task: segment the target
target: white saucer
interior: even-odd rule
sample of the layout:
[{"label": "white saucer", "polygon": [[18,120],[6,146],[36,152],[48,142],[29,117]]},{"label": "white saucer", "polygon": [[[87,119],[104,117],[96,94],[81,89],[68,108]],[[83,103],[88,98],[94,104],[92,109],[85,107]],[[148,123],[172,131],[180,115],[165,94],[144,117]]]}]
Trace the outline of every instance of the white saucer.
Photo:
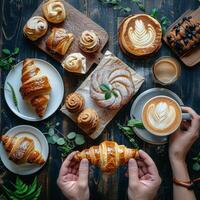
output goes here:
[{"label": "white saucer", "polygon": [[[45,137],[41,131],[31,126],[25,125],[19,125],[21,126],[17,126],[9,130],[6,134],[6,135],[11,136],[23,137],[26,136],[33,139],[35,146],[36,149],[41,152],[42,155],[45,161],[47,161],[49,152],[49,148],[48,143]],[[30,164],[23,164],[17,165],[12,161],[9,159],[7,153],[4,148],[2,142],[0,145],[1,159],[6,168],[10,171],[16,174],[21,175],[29,175],[34,173],[40,170],[43,166],[44,165]]]},{"label": "white saucer", "polygon": [[[33,108],[29,105],[23,100],[19,90],[21,85],[21,73],[23,62],[24,61],[22,61],[17,64],[16,65],[14,69],[10,71],[6,79],[4,86],[4,93],[5,99],[10,109],[19,117],[28,121],[40,121],[45,119],[52,115],[58,108],[60,105],[62,101],[64,94],[64,86],[63,81],[59,73],[54,67],[54,66],[47,62],[43,60],[34,58],[35,64],[41,69],[41,73],[47,76],[48,77],[52,88],[50,96],[50,98],[46,112],[43,118],[38,117]],[[20,112],[18,111],[13,102],[11,93],[6,89],[10,89],[8,86],[7,82],[9,82],[13,87],[15,91],[17,99],[18,99],[19,108]]]},{"label": "white saucer", "polygon": [[[168,96],[172,98],[177,101],[180,105],[183,105],[183,103],[181,99],[173,92],[167,89],[163,88],[153,88],[148,90],[147,90],[139,95],[135,100],[133,104],[130,112],[130,116],[133,117],[133,116],[137,119],[141,120],[141,115],[143,107],[146,102],[153,97],[160,95],[163,95]],[[134,131],[138,137],[142,139],[144,141],[151,144],[158,144],[156,145],[164,144],[168,142],[168,138],[167,136],[159,137],[161,136],[156,136],[152,134],[145,129],[142,129],[134,128]]]}]

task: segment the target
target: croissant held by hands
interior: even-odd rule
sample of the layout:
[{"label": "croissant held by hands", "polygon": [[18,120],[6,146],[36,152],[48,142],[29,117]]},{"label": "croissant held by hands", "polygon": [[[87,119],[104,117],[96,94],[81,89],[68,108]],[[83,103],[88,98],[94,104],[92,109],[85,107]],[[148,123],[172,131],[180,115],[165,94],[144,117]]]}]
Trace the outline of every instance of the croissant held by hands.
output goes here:
[{"label": "croissant held by hands", "polygon": [[130,158],[139,158],[139,154],[137,149],[130,149],[123,145],[118,145],[116,142],[112,141],[104,141],[98,146],[93,146],[88,149],[83,150],[82,152],[78,152],[75,156],[75,160],[79,161],[83,159],[83,158],[87,158],[91,164],[95,165],[100,167],[103,172],[112,173],[121,165],[123,165],[127,163]]},{"label": "croissant held by hands", "polygon": [[21,138],[15,137],[16,136],[11,137],[4,135],[1,138],[1,140],[6,151],[7,151],[9,159],[10,159],[17,164],[32,163],[40,165],[42,165],[46,162],[45,161],[43,157],[39,151],[35,149],[34,141],[31,138],[27,137],[19,137]]}]

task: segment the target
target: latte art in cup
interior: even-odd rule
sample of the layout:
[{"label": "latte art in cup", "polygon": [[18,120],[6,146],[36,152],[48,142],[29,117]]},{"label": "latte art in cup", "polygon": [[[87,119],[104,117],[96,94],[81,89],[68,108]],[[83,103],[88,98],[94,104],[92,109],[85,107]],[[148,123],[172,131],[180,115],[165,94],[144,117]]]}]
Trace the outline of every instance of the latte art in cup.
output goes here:
[{"label": "latte art in cup", "polygon": [[176,101],[170,98],[163,96],[160,96],[153,98],[146,103],[143,109],[142,118],[145,128],[150,132],[154,134],[162,136],[167,135],[173,132],[177,129],[180,124],[182,119],[181,114],[182,113],[180,107]]}]

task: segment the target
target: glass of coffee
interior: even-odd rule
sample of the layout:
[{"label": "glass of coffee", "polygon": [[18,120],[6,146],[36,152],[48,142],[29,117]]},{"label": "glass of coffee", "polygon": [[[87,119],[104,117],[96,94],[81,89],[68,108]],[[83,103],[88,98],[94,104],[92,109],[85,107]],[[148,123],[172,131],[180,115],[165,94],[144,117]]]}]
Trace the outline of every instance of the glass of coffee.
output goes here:
[{"label": "glass of coffee", "polygon": [[142,120],[145,128],[151,133],[157,136],[166,136],[171,134],[176,131],[179,127],[181,123],[182,120],[191,120],[191,115],[188,113],[182,113],[182,111],[180,105],[173,99],[167,96],[157,96],[152,98],[148,101],[145,104],[142,111]]},{"label": "glass of coffee", "polygon": [[178,61],[174,58],[167,56],[165,56],[160,58],[153,64],[152,71],[153,77],[155,82],[160,84],[163,85],[168,85],[174,83],[179,77],[181,73],[181,67]]}]

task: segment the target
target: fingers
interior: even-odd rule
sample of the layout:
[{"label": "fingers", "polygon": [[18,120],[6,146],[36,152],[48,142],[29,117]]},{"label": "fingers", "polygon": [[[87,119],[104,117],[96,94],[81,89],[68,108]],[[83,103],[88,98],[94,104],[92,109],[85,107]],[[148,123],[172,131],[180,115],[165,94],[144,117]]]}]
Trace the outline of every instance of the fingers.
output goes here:
[{"label": "fingers", "polygon": [[79,187],[84,188],[86,188],[88,185],[88,181],[89,167],[89,163],[87,159],[82,159],[79,166],[79,174],[78,183]]},{"label": "fingers", "polygon": [[138,177],[138,168],[137,163],[135,159],[130,159],[128,163],[128,167],[129,179],[129,184],[134,184],[132,183],[138,182],[139,178]]},{"label": "fingers", "polygon": [[154,162],[150,156],[145,152],[143,150],[139,150],[139,154],[141,158],[142,158],[148,169],[148,172],[153,175],[157,176],[158,175],[158,171],[156,166]]},{"label": "fingers", "polygon": [[63,176],[66,175],[68,168],[70,164],[71,163],[74,156],[77,152],[76,150],[75,152],[73,152],[67,156],[67,157],[63,163],[60,170],[59,175],[59,176]]}]

